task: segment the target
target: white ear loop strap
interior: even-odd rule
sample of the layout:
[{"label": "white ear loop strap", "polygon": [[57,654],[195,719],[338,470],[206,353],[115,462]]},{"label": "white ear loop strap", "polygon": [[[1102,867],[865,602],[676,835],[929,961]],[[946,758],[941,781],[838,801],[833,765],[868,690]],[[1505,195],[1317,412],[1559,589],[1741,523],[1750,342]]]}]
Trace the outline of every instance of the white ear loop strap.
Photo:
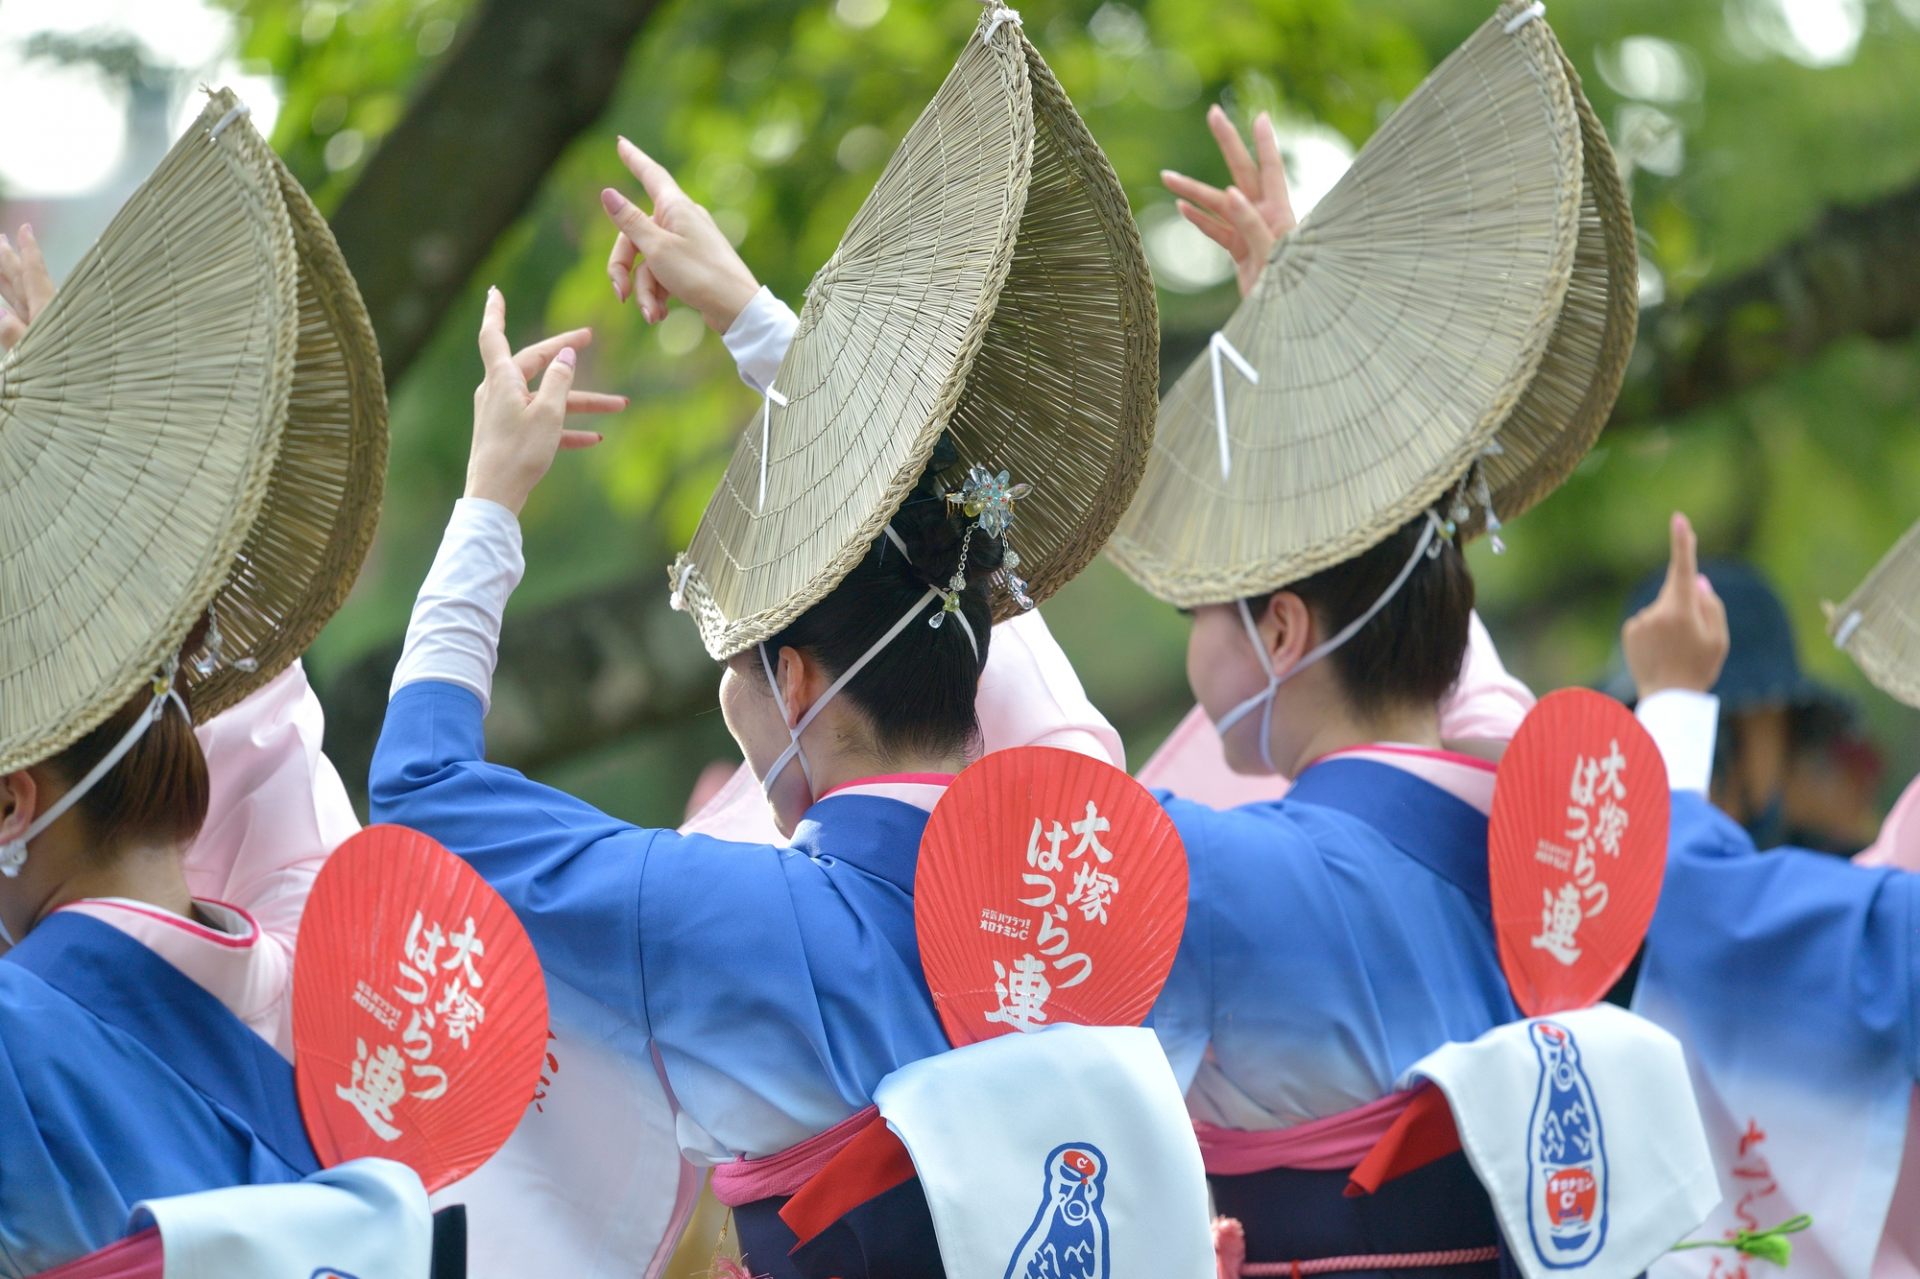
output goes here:
[{"label": "white ear loop strap", "polygon": [[112,748],[73,786],[52,805],[37,816],[19,838],[0,847],[0,874],[8,878],[17,877],[27,858],[27,844],[43,832],[81,800],[124,758],[158,719],[169,701],[178,704],[184,717],[188,714],[187,707],[173,686],[170,673],[165,691],[156,693],[141,715]]},{"label": "white ear loop strap", "polygon": [[1438,517],[1429,511],[1427,524],[1413,552],[1391,583],[1369,608],[1330,638],[1313,648],[1283,674],[1273,674],[1271,661],[1245,598],[1236,601],[1251,644],[1268,680],[1267,687],[1229,711],[1215,726],[1221,736],[1257,708],[1262,710],[1259,743],[1261,761],[1270,770],[1276,769],[1271,754],[1270,732],[1273,704],[1278,688],[1289,679],[1341,647],[1363,628],[1398,594],[1429,550],[1442,526]]},{"label": "white ear loop strap", "polygon": [[[979,644],[975,633],[963,611],[956,611],[953,616],[960,626],[972,650],[977,665],[980,657]],[[912,564],[912,557],[900,535],[888,524],[883,530],[885,536],[899,551],[908,564]]]},{"label": "white ear loop strap", "polygon": [[[939,598],[939,592],[929,587],[926,593],[852,665],[830,684],[809,710],[790,730],[791,742],[770,768],[762,783],[764,792],[770,794],[775,781],[790,761],[798,758],[812,797],[813,782],[808,763],[800,744],[802,734],[825,707],[865,666],[891,643],[921,612],[929,602]],[[761,659],[782,718],[787,717],[787,709],[765,643],[758,646]]]}]

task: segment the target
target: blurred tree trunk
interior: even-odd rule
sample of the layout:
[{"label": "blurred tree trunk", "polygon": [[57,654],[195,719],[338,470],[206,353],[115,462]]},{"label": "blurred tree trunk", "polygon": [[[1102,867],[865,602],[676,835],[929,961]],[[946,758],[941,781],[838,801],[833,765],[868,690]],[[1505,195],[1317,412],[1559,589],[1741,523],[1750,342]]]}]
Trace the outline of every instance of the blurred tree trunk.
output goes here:
[{"label": "blurred tree trunk", "polygon": [[[677,721],[714,707],[719,672],[686,619],[668,609],[665,574],[646,574],[574,596],[547,608],[514,612],[504,630],[488,725],[488,758],[530,772],[600,747],[651,725]],[[401,645],[396,641],[365,654],[322,681],[321,693],[328,715],[327,751],[357,797],[362,794]]]},{"label": "blurred tree trunk", "polygon": [[1920,184],[1916,184],[1865,204],[1830,208],[1809,231],[1761,263],[1733,277],[1705,286],[1676,303],[1649,309],[1642,317],[1634,360],[1610,427],[1680,415],[1740,392],[1809,359],[1834,342],[1856,334],[1883,340],[1903,339],[1920,327]]},{"label": "blurred tree trunk", "polygon": [[396,386],[495,242],[526,209],[571,141],[604,113],[620,82],[629,50],[658,5],[658,0],[481,0],[462,25],[460,38],[367,163],[332,215],[331,224],[364,295],[380,344],[388,384]]}]

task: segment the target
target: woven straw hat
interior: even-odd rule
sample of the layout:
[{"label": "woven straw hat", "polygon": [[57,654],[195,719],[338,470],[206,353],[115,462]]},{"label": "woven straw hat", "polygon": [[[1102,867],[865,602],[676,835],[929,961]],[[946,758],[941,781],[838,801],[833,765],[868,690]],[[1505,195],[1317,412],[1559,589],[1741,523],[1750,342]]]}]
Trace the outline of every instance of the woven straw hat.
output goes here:
[{"label": "woven straw hat", "polygon": [[[1013,537],[1033,599],[1043,598],[1083,569],[1103,544],[1137,486],[1152,436],[1157,386],[1157,314],[1151,279],[1125,196],[1111,168],[1010,10],[990,7],[943,86],[906,136],[839,245],[811,283],[797,333],[764,411],[754,415],[687,551],[670,572],[676,592],[694,616],[709,654],[720,659],[772,636],[828,593],[870,547],[918,480],[943,430],[951,433],[963,464],[978,464],[1034,487],[1020,503]],[[1010,616],[1020,605],[997,585],[994,616]],[[761,498],[763,420],[769,441]]]},{"label": "woven straw hat", "polygon": [[185,669],[196,715],[205,720],[234,704],[296,660],[346,599],[374,539],[384,488],[388,441],[385,383],[377,343],[365,305],[329,227],[291,172],[274,156],[279,189],[289,215],[298,263],[298,328],[285,428],[264,504],[213,607],[226,658],[207,674]]},{"label": "woven straw hat", "polygon": [[61,752],[126,702],[182,643],[226,577],[264,499],[286,416],[297,340],[297,262],[292,232],[270,148],[217,97],[123,209],[7,359],[0,388],[0,771],[11,771]]},{"label": "woven straw hat", "polygon": [[1920,523],[1903,536],[1842,605],[1826,604],[1830,633],[1837,646],[1849,653],[1876,687],[1906,704],[1920,708]]},{"label": "woven straw hat", "polygon": [[1614,153],[1574,69],[1562,56],[1580,122],[1583,178],[1579,210],[1579,231],[1570,286],[1547,350],[1525,394],[1495,435],[1501,451],[1480,460],[1481,471],[1489,486],[1488,505],[1474,508],[1461,530],[1469,536],[1486,530],[1489,507],[1501,521],[1521,514],[1559,486],[1591,448],[1610,416],[1631,356],[1638,319],[1638,271],[1635,226]]},{"label": "woven straw hat", "polygon": [[[1631,338],[1632,241],[1610,156],[1587,157],[1582,133],[1600,134],[1569,76],[1569,65],[1535,6],[1508,0],[1378,130],[1341,180],[1297,229],[1279,241],[1254,290],[1165,400],[1148,474],[1108,551],[1150,593],[1185,606],[1234,600],[1285,585],[1362,553],[1436,501],[1501,439],[1487,473],[1495,501],[1522,507],[1551,488],[1587,447],[1566,440],[1575,425],[1590,438],[1610,406]],[[1226,407],[1225,465],[1214,389],[1216,364]]]},{"label": "woven straw hat", "polygon": [[223,637],[220,661],[181,670],[203,720],[239,700],[294,660],[345,598],[372,539],[384,480],[387,408],[378,352],[364,306],[324,220],[229,92],[221,91],[110,226],[6,362],[0,392],[0,772],[63,751],[129,699],[178,648],[209,607]]}]

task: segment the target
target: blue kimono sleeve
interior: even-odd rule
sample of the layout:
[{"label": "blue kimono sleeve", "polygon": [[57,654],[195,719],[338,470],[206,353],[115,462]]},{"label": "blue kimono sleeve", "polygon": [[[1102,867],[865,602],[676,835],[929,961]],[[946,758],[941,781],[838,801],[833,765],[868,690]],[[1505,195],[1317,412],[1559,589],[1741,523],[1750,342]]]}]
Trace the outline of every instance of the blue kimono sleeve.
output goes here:
[{"label": "blue kimono sleeve", "polygon": [[1649,937],[1643,984],[1671,990],[1699,1015],[1766,1019],[1780,1055],[1812,1069],[1854,1067],[1864,1060],[1896,1060],[1907,1076],[1920,1081],[1920,876],[1893,869],[1859,867],[1833,857],[1790,848],[1757,854],[1747,833],[1695,793],[1674,794],[1667,873]]},{"label": "blue kimono sleeve", "polygon": [[1211,810],[1188,801],[1174,799],[1169,792],[1153,792],[1176,822],[1186,852],[1189,878],[1189,907],[1181,941],[1168,980],[1152,1012],[1151,1023],[1183,1092],[1191,1087],[1211,1039],[1214,985],[1211,907],[1216,895],[1211,883],[1213,861],[1207,827]]},{"label": "blue kimono sleeve", "polygon": [[421,681],[402,688],[390,702],[370,772],[369,789],[372,820],[404,825],[434,838],[472,865],[511,905],[527,929],[545,968],[558,978],[630,1018],[650,1034],[640,943],[640,887],[647,859],[656,838],[673,833],[639,828],[610,816],[576,798],[484,759],[483,707],[472,692],[447,682]]}]

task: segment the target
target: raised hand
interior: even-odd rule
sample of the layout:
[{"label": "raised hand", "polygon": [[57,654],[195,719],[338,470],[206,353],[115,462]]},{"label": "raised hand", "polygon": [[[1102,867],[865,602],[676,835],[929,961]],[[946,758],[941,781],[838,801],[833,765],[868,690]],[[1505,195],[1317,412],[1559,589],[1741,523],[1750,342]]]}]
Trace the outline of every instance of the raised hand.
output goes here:
[{"label": "raised hand", "polygon": [[1254,123],[1255,150],[1252,154],[1222,108],[1217,105],[1209,108],[1207,118],[1234,183],[1224,190],[1170,170],[1162,171],[1163,183],[1178,197],[1177,206],[1182,215],[1233,256],[1242,296],[1249,294],[1276,242],[1296,225],[1277,139],[1269,114],[1262,112]]},{"label": "raised hand", "polygon": [[55,289],[31,226],[22,225],[14,242],[0,234],[0,347],[11,349],[24,337],[27,328],[52,300]]},{"label": "raised hand", "polygon": [[698,310],[713,331],[724,334],[760,286],[706,209],[686,196],[667,169],[623,137],[617,142],[620,158],[644,189],[654,209],[650,215],[613,188],[602,190],[602,205],[618,230],[607,267],[615,293],[623,302],[631,298],[650,324],[664,320],[670,296]]},{"label": "raised hand", "polygon": [[1686,517],[1676,512],[1671,519],[1671,556],[1666,580],[1653,602],[1625,622],[1621,638],[1627,663],[1642,699],[1669,688],[1708,692],[1717,681],[1729,650],[1730,636],[1725,606],[1697,567],[1697,538]]},{"label": "raised hand", "polygon": [[[506,305],[499,289],[489,289],[478,345],[487,374],[475,394],[474,426],[465,496],[496,501],[518,514],[531,492],[550,467],[557,450],[591,447],[603,439],[599,433],[565,429],[567,414],[614,412],[627,406],[626,397],[572,390],[578,349],[592,342],[591,330],[578,329],[549,338],[513,353],[505,335]],[[528,385],[535,376],[542,379],[537,393]]]}]

